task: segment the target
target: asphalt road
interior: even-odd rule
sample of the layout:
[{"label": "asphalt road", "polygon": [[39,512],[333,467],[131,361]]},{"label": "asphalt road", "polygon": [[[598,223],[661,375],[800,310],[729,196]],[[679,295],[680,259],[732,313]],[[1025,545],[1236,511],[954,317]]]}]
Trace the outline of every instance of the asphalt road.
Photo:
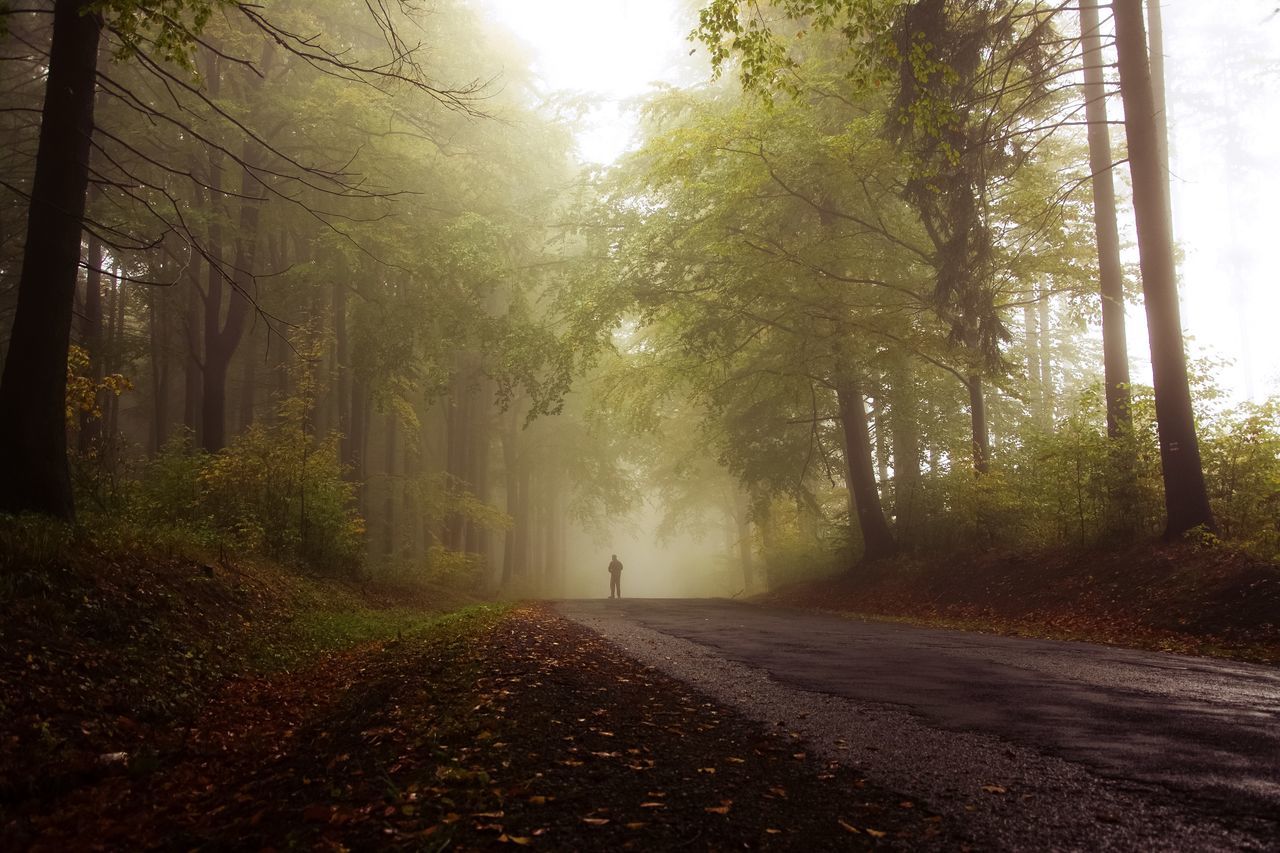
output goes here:
[{"label": "asphalt road", "polygon": [[961,825],[977,845],[1004,849],[1280,849],[1280,669],[1078,643],[1030,640],[865,621],[716,600],[561,601],[560,612],[608,636],[639,658],[685,680],[763,722],[783,726],[813,744],[817,753],[863,769],[869,778],[912,796]]}]

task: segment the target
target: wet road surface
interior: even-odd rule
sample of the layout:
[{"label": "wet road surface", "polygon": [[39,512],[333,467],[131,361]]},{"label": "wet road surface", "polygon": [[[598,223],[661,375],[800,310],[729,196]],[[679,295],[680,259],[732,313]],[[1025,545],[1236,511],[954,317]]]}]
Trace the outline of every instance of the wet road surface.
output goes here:
[{"label": "wet road surface", "polygon": [[1128,650],[1089,644],[1031,640],[866,621],[717,600],[561,601],[560,612],[600,631],[638,656],[762,720],[800,731],[830,757],[864,768],[868,776],[926,801],[932,808],[971,824],[976,843],[1009,849],[1280,849],[1280,669],[1225,661]]}]

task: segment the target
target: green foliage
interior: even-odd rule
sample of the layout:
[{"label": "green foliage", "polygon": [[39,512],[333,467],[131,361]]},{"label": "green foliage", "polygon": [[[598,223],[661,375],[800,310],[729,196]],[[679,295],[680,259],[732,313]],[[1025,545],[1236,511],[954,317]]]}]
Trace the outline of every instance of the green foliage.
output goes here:
[{"label": "green foliage", "polygon": [[359,567],[364,522],[353,509],[354,488],[342,478],[335,435],[318,442],[284,424],[268,426],[254,424],[225,450],[211,457],[198,475],[202,509],[213,526],[242,550],[260,550],[277,559],[298,559],[320,570],[351,573]]},{"label": "green foliage", "polygon": [[218,550],[225,555],[259,553],[281,561],[302,564],[326,573],[357,574],[362,561],[364,523],[354,508],[354,487],[343,478],[334,435],[319,441],[290,427],[285,421],[269,425],[255,424],[217,455],[195,448],[187,434],[173,439],[139,471],[138,476],[123,484],[114,501],[105,508],[85,513],[82,523],[92,541],[104,547],[126,550],[135,547],[173,552],[194,549]]},{"label": "green foliage", "polygon": [[145,46],[147,52],[188,69],[194,68],[193,56],[198,37],[217,7],[233,6],[233,0],[94,0],[86,13],[102,15],[106,24],[121,41],[115,52],[116,59],[127,59],[133,57]]},{"label": "green foliage", "polygon": [[75,537],[74,527],[64,522],[42,515],[18,515],[0,514],[0,595],[9,595],[23,579],[29,579],[63,564],[69,556]]},{"label": "green foliage", "polygon": [[1260,404],[1247,403],[1223,412],[1202,425],[1202,456],[1211,503],[1223,536],[1268,559],[1280,559],[1280,398],[1272,398]]}]

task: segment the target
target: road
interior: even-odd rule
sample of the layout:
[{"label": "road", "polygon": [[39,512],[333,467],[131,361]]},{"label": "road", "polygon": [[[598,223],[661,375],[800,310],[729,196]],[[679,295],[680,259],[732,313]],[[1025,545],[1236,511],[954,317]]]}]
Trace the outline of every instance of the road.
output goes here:
[{"label": "road", "polygon": [[786,728],[824,757],[857,767],[875,781],[916,799],[962,828],[978,846],[1000,849],[1280,850],[1280,669],[1080,643],[1029,640],[860,620],[718,600],[623,599],[559,602],[560,612],[613,640],[634,656],[699,688],[761,722]]}]

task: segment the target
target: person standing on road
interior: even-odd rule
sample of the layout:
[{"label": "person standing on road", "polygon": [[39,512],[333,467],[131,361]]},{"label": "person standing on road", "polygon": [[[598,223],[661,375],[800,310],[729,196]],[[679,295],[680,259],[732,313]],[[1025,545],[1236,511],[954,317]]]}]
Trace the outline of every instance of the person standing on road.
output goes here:
[{"label": "person standing on road", "polygon": [[610,599],[617,598],[621,598],[620,589],[620,577],[623,570],[623,564],[614,553],[608,566],[608,570],[610,574]]}]

